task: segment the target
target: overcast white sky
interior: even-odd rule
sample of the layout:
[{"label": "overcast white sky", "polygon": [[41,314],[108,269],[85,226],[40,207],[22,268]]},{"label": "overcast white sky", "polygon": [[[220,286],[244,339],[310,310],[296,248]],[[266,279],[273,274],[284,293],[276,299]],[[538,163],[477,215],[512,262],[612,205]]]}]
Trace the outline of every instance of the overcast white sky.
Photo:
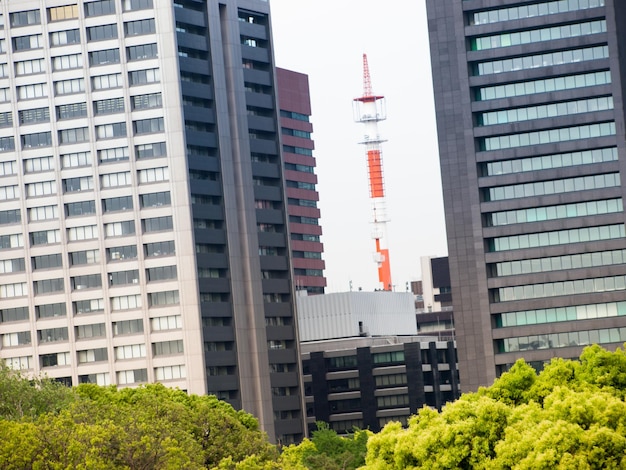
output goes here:
[{"label": "overcast white sky", "polygon": [[369,198],[365,147],[357,143],[363,138],[364,128],[353,120],[352,99],[363,94],[362,54],[367,53],[374,94],[386,96],[387,120],[379,123],[379,132],[387,141],[382,146],[389,222],[388,227],[392,277],[395,290],[404,291],[406,282],[421,279],[419,258],[428,255],[447,255],[430,65],[425,3],[419,0],[270,0],[276,66],[308,74],[310,86],[319,193],[328,286],[327,293],[348,291],[352,280],[353,289],[373,290],[378,284],[376,265],[373,260],[374,242],[371,238],[371,207]]}]

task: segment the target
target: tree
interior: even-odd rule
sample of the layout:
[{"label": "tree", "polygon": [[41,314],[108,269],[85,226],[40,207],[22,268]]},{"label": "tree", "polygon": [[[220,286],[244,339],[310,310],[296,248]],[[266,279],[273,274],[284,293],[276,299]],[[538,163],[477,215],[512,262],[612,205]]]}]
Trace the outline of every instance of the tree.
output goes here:
[{"label": "tree", "polygon": [[579,361],[553,360],[539,375],[523,361],[519,361],[490,387],[481,389],[476,393],[465,394],[458,400],[445,406],[441,412],[426,408],[410,419],[408,427],[404,429],[397,423],[388,424],[382,431],[369,439],[365,469],[383,470],[420,468],[429,469],[577,469],[626,469],[626,356],[621,348],[613,353],[592,345],[584,350]]},{"label": "tree", "polygon": [[313,431],[311,439],[306,439],[298,445],[291,445],[284,449],[280,459],[285,469],[302,470],[353,470],[365,464],[365,456],[367,448],[367,441],[372,432],[361,430],[355,430],[351,436],[346,437],[340,436],[325,423],[320,421],[317,425],[317,430]]}]

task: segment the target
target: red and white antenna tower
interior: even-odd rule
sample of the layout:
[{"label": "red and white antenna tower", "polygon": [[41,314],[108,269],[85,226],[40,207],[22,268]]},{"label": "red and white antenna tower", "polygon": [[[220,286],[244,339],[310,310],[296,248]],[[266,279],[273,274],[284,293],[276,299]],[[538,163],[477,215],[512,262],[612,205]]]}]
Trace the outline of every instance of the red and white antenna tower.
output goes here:
[{"label": "red and white antenna tower", "polygon": [[384,96],[373,95],[368,63],[367,55],[363,53],[363,77],[364,85],[363,96],[353,99],[353,108],[355,121],[364,124],[366,130],[362,144],[366,145],[368,166],[370,197],[372,202],[373,216],[373,228],[372,237],[375,241],[376,251],[373,256],[378,267],[379,287],[382,290],[392,290],[392,286],[389,251],[387,244],[387,229],[386,225],[389,220],[387,216],[381,146],[383,141],[378,132],[378,122],[386,119],[385,101]]}]

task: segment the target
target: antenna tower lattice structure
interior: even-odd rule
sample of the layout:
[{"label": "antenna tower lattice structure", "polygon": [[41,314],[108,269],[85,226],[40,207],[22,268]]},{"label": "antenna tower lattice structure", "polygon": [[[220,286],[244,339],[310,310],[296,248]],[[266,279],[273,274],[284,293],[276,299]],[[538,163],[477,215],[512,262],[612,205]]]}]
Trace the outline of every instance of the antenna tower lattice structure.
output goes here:
[{"label": "antenna tower lattice structure", "polygon": [[364,125],[366,131],[363,139],[360,143],[366,145],[370,197],[372,205],[373,218],[372,223],[373,227],[372,237],[375,241],[375,248],[374,259],[378,267],[379,289],[392,291],[392,284],[389,253],[389,249],[387,245],[387,224],[389,220],[387,216],[381,145],[384,141],[380,136],[378,130],[378,122],[386,119],[385,97],[373,94],[367,56],[363,53],[363,96],[355,98],[353,102],[353,108],[355,121]]}]

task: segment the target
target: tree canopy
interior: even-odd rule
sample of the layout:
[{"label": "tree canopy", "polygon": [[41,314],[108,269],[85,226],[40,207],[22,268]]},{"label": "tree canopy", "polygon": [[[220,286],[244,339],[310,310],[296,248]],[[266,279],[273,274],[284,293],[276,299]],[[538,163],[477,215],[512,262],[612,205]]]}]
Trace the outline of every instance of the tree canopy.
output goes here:
[{"label": "tree canopy", "polygon": [[10,470],[113,470],[207,469],[230,470],[355,470],[438,469],[518,470],[543,469],[626,469],[626,355],[623,348],[611,353],[596,345],[585,348],[579,360],[553,359],[539,374],[521,359],[490,386],[464,395],[438,412],[426,406],[410,419],[407,427],[391,422],[377,434],[358,429],[350,436],[339,436],[326,423],[318,423],[318,429],[300,443],[280,449],[270,443],[253,416],[211,396],[191,395],[156,384],[124,389],[85,384],[71,389],[45,378],[31,379],[0,365],[0,468]]}]

